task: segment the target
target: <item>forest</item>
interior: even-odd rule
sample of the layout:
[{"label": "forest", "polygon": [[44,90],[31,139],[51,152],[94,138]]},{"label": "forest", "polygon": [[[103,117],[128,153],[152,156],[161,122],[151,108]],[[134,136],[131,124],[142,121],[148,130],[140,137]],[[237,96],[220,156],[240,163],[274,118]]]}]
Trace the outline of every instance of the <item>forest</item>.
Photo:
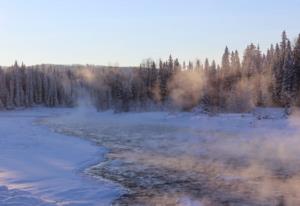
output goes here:
[{"label": "forest", "polygon": [[164,110],[171,110],[190,111],[198,107],[209,112],[248,112],[257,107],[283,107],[288,108],[300,106],[300,34],[296,41],[291,41],[284,30],[280,43],[271,46],[266,52],[262,52],[259,45],[249,44],[241,56],[238,51],[230,51],[227,46],[219,64],[214,60],[210,61],[210,59],[181,62],[170,55],[168,59],[155,61],[151,59],[144,59],[139,67],[109,67],[89,65],[52,65],[48,64],[31,66],[19,65],[16,61],[13,66],[0,68],[0,108],[5,111],[23,107],[31,107],[39,105],[50,107],[75,107],[81,98],[88,97],[98,111],[111,110],[118,112]]}]

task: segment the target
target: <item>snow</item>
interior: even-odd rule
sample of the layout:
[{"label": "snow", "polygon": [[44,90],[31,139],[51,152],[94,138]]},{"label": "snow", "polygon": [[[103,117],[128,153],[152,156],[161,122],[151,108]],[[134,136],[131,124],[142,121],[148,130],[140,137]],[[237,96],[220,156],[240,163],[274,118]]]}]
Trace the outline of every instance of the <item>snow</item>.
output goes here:
[{"label": "snow", "polygon": [[7,187],[3,186],[1,186],[0,189],[0,205],[11,206],[34,206],[32,205],[41,206],[54,206],[54,204],[48,203],[44,201],[33,196],[31,193],[14,189],[9,190]]},{"label": "snow", "polygon": [[[155,185],[160,185],[163,197],[157,197],[157,201],[174,201],[173,194],[168,194],[168,185],[179,193],[177,202],[181,205],[213,205],[216,200],[231,201],[229,200],[241,201],[242,196],[247,204],[255,203],[264,204],[272,198],[275,202],[281,194],[285,194],[286,201],[291,199],[295,203],[300,203],[299,191],[297,185],[300,181],[300,154],[299,150],[300,142],[300,117],[297,113],[287,119],[282,108],[258,108],[253,113],[243,114],[220,114],[213,116],[196,113],[171,113],[163,112],[129,113],[97,112],[91,108],[61,109],[50,109],[36,108],[30,110],[7,112],[0,112],[0,186],[0,204],[31,205],[108,205],[125,192],[124,188],[100,177],[113,177],[113,180],[121,184],[128,181],[139,188],[146,188],[143,195],[155,189]],[[202,198],[191,197],[188,192],[203,185],[204,189],[213,189],[207,192],[210,196]],[[222,187],[217,185],[230,185],[238,183],[240,191],[226,192],[221,196]],[[190,186],[186,184],[184,189],[182,184],[173,186],[172,181],[180,179],[184,182],[192,181]],[[83,174],[93,172],[97,180]],[[291,176],[291,182],[284,179]],[[96,146],[90,142],[97,143],[102,146]],[[235,200],[232,194],[236,194],[238,198]],[[165,186],[159,183],[169,182]]]},{"label": "snow", "polygon": [[[207,185],[211,188],[221,189],[215,185],[230,185],[239,184],[235,188],[244,188],[239,191],[234,191],[230,194],[236,194],[236,201],[240,201],[241,193],[244,195],[245,205],[264,204],[270,200],[279,201],[278,194],[284,194],[287,199],[295,199],[300,204],[300,197],[296,185],[283,180],[288,176],[294,178],[297,184],[300,171],[300,153],[298,149],[300,145],[299,114],[286,118],[283,109],[273,108],[259,108],[252,113],[242,114],[219,114],[215,116],[209,116],[205,114],[193,113],[171,113],[163,112],[129,113],[116,114],[111,111],[98,113],[93,110],[85,109],[74,110],[67,115],[48,119],[47,124],[59,132],[77,136],[91,140],[107,147],[112,151],[109,156],[110,160],[93,168],[92,173],[114,179],[129,185],[132,183],[153,190],[153,185],[161,185],[160,182],[173,182],[172,177],[186,181],[191,181],[191,185]],[[167,184],[163,189],[182,191],[184,196],[186,190],[195,190],[191,187],[180,185],[179,188],[168,188]],[[233,199],[224,188],[224,201],[232,201]],[[201,175],[207,176],[207,182],[202,182]],[[191,203],[185,199],[181,205],[188,205]],[[160,169],[166,169],[169,173],[161,173]],[[147,174],[148,171],[156,172],[156,174]],[[205,174],[211,169],[213,173]],[[201,203],[201,198],[195,200]],[[272,189],[277,187],[279,192]],[[213,189],[210,196],[214,196]],[[254,195],[252,197],[246,196],[250,194]],[[262,187],[266,191],[260,191]],[[147,189],[144,194],[148,193]]]},{"label": "snow", "polygon": [[123,192],[119,186],[107,181],[95,180],[83,175],[84,168],[103,160],[106,149],[93,145],[86,141],[76,138],[54,133],[44,126],[37,125],[35,121],[39,118],[61,114],[65,112],[65,109],[57,109],[53,110],[40,108],[31,110],[4,112],[0,112],[0,185],[4,185],[0,189],[0,205],[108,205]]}]

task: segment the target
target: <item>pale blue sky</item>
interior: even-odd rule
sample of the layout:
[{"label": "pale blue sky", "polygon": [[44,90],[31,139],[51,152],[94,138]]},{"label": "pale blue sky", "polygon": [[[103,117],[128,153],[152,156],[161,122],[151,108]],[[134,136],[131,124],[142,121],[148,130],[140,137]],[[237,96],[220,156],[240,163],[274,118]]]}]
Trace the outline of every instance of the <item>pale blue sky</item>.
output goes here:
[{"label": "pale blue sky", "polygon": [[79,63],[101,64],[103,65],[119,63],[119,65],[138,65],[143,58],[151,57],[155,59],[167,58],[170,53],[182,60],[210,57],[219,60],[226,45],[231,49],[237,49],[241,52],[250,42],[257,43],[264,49],[272,43],[279,41],[282,30],[286,30],[290,38],[294,40],[300,32],[300,0],[294,0],[171,0],[23,0],[0,0],[0,65],[10,65],[16,59],[27,64],[50,63],[64,64]]}]

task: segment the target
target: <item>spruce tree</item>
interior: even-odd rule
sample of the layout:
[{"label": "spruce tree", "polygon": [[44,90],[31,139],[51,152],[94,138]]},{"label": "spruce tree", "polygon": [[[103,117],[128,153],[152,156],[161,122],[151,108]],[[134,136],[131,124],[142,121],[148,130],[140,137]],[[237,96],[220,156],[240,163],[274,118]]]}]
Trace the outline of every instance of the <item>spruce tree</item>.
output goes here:
[{"label": "spruce tree", "polygon": [[230,68],[230,53],[228,47],[226,46],[222,59],[222,71],[223,69],[225,73],[229,72]]},{"label": "spruce tree", "polygon": [[288,106],[291,104],[293,93],[293,79],[295,75],[295,72],[293,64],[293,58],[291,45],[289,40],[287,43],[284,60],[283,69],[282,89],[281,95],[281,100],[284,106]]},{"label": "spruce tree", "polygon": [[300,93],[299,94],[300,86],[300,33],[299,36],[296,42],[296,44],[293,53],[293,62],[294,60],[293,66],[295,74],[293,82],[293,87],[292,85],[293,91],[293,92],[296,96],[298,105],[299,105]]},{"label": "spruce tree", "polygon": [[1,67],[0,68],[0,109],[4,109],[6,106],[7,94],[6,83],[5,74]]},{"label": "spruce tree", "polygon": [[283,67],[281,55],[282,54],[280,48],[278,44],[276,44],[274,57],[272,65],[272,87],[273,87],[272,91],[272,95],[273,101],[276,106],[281,106],[281,101],[282,91],[283,73]]},{"label": "spruce tree", "polygon": [[205,61],[204,69],[205,73],[208,73],[209,71],[210,66],[208,58],[206,58]]}]

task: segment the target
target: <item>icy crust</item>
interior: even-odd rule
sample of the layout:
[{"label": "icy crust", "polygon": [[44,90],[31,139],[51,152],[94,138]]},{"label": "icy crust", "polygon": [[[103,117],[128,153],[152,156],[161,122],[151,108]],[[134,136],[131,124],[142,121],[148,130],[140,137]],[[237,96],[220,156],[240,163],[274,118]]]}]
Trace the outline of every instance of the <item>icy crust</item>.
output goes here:
[{"label": "icy crust", "polygon": [[3,206],[56,206],[56,204],[48,203],[45,201],[38,198],[37,198],[30,193],[25,191],[13,189],[9,190],[8,188],[4,186],[0,186],[0,205]]},{"label": "icy crust", "polygon": [[3,185],[0,190],[0,205],[30,206],[44,205],[73,206],[94,205],[106,206],[110,204],[123,193],[123,189],[118,185],[108,181],[94,179],[84,174],[84,169],[99,162],[103,161],[107,150],[102,147],[96,146],[87,141],[55,133],[47,127],[41,125],[37,125],[38,119],[45,118],[54,117],[58,115],[66,115],[73,110],[65,109],[52,109],[35,108],[35,109],[6,112],[0,112],[0,185]]}]

